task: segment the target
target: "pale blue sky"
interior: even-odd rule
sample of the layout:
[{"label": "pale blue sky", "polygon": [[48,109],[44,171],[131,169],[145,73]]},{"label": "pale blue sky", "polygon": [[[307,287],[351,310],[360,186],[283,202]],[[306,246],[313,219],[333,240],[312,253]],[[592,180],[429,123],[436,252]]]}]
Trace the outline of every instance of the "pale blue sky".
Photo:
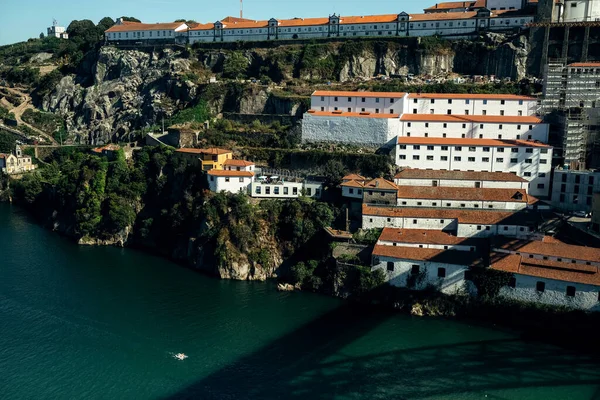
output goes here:
[{"label": "pale blue sky", "polygon": [[[74,19],[89,19],[96,23],[105,16],[115,18],[123,15],[136,17],[144,22],[168,22],[180,18],[193,19],[199,22],[213,22],[229,15],[239,16],[239,0],[61,0],[57,1],[47,0],[0,0],[0,45],[26,40],[32,37],[38,37],[40,32],[45,32],[54,17],[65,27]],[[258,19],[326,16],[334,12],[343,15],[393,14],[403,12],[417,12],[440,1],[406,0],[376,0],[372,1],[356,0],[244,0],[244,17]]]}]

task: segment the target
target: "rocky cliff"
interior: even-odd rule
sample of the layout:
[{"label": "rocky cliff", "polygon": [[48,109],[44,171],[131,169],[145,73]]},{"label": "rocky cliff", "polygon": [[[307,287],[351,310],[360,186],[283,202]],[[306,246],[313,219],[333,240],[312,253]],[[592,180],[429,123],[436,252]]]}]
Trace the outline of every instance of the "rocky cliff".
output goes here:
[{"label": "rocky cliff", "polygon": [[[318,81],[361,82],[380,75],[446,75],[453,72],[461,74],[494,75],[518,80],[524,77],[529,45],[524,36],[507,37],[503,35],[489,34],[475,41],[444,41],[434,38],[416,38],[300,44],[287,44],[272,48],[228,49],[205,48],[152,50],[148,51],[120,50],[113,47],[105,47],[88,55],[77,73],[63,77],[53,91],[41,100],[41,109],[62,115],[66,120],[67,130],[82,143],[103,143],[112,138],[122,138],[134,131],[155,125],[164,116],[168,117],[202,99],[207,101],[212,112],[216,114],[227,112],[246,114],[275,114],[302,115],[307,103],[299,97],[275,95],[281,91],[268,84],[273,82],[277,87],[302,86]],[[240,76],[257,83],[242,84],[238,81],[225,79],[221,84],[207,84],[208,76],[227,77],[235,60],[241,60]]]}]

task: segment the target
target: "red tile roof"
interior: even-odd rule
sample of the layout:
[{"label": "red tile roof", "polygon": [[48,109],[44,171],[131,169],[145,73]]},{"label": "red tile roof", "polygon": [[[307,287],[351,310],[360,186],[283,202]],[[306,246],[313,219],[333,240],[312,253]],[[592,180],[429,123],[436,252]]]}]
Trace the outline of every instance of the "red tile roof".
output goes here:
[{"label": "red tile roof", "polygon": [[594,285],[600,285],[600,274],[597,267],[587,266],[584,265],[525,258],[519,255],[510,255],[499,253],[492,253],[491,257],[492,261],[490,268],[501,271],[530,276],[561,281]]},{"label": "red tile roof", "polygon": [[366,118],[370,118],[387,119],[394,118],[396,119],[400,117],[400,114],[390,114],[378,113],[360,112],[362,113],[351,112],[335,111],[331,112],[310,110],[307,112],[311,115],[317,116],[338,117],[345,117]]},{"label": "red tile roof", "polygon": [[436,138],[414,137],[398,137],[397,143],[400,144],[423,145],[442,145],[488,147],[529,147],[550,148],[551,146],[539,142],[520,140],[479,139],[453,138]]},{"label": "red tile roof", "polygon": [[435,249],[412,247],[381,245],[375,245],[373,252],[373,256],[380,256],[398,259],[435,262],[447,264],[462,265],[469,266],[482,265],[481,257],[475,252],[451,250]]},{"label": "red tile roof", "polygon": [[393,191],[398,190],[398,186],[393,183],[382,178],[377,178],[365,183],[364,186],[367,189],[375,189]]},{"label": "red tile roof", "polygon": [[224,165],[226,166],[245,167],[251,166],[256,164],[254,162],[242,160],[233,159],[229,159],[225,161]]},{"label": "red tile roof", "polygon": [[245,171],[223,170],[213,169],[209,171],[208,170],[208,175],[220,177],[253,177],[254,173],[249,171]]},{"label": "red tile roof", "polygon": [[364,181],[366,180],[366,178],[360,175],[356,174],[352,173],[354,174],[350,174],[343,177],[342,180],[345,181],[353,180]]},{"label": "red tile roof", "polygon": [[318,90],[313,92],[312,96],[339,97],[349,97],[382,98],[390,98],[399,99],[405,96],[407,94],[404,92],[371,92],[349,91],[330,91]]},{"label": "red tile roof", "polygon": [[523,253],[528,253],[554,257],[563,258],[567,261],[573,259],[592,262],[600,262],[600,249],[596,248],[571,245],[559,242],[531,241],[518,240],[498,239],[492,247],[496,249],[508,250]]},{"label": "red tile roof", "polygon": [[596,68],[600,67],[600,62],[581,62],[577,63],[573,63],[568,65],[568,67],[587,67]]},{"label": "red tile roof", "polygon": [[528,183],[528,181],[523,178],[511,173],[499,172],[486,172],[464,171],[434,170],[414,169],[406,168],[396,174],[395,179],[427,179],[450,180],[462,180],[485,181],[492,181],[515,182]]},{"label": "red tile roof", "polygon": [[453,20],[472,19],[478,14],[474,11],[468,11],[466,12],[452,12],[436,13],[414,14],[410,14],[410,22],[425,21]]},{"label": "red tile roof", "polygon": [[510,101],[519,100],[532,101],[536,101],[536,98],[528,96],[517,95],[509,94],[475,94],[467,93],[469,94],[461,93],[409,93],[408,98],[437,99],[459,99],[482,100],[505,100]]},{"label": "red tile roof", "polygon": [[477,123],[503,123],[526,124],[537,124],[542,123],[542,120],[533,116],[499,116],[485,115],[487,116],[479,115],[458,115],[436,114],[402,114],[401,121],[447,122],[462,123],[468,122]]},{"label": "red tile roof", "polygon": [[363,188],[364,188],[364,181],[350,180],[348,181],[344,182],[339,186],[344,187]]},{"label": "red tile roof", "polygon": [[410,229],[384,228],[378,240],[388,242],[419,244],[455,245],[463,244],[468,245],[473,242],[473,239],[464,238],[460,238],[441,231],[435,230]]},{"label": "red tile roof", "polygon": [[447,200],[503,202],[515,202],[519,203],[534,204],[540,200],[532,196],[528,195],[525,189],[480,188],[448,187],[414,186],[400,186],[398,192],[398,199],[405,199]]},{"label": "red tile roof", "polygon": [[434,11],[438,10],[442,11],[451,9],[464,8],[466,9],[472,7],[475,3],[475,1],[457,1],[455,2],[444,2],[436,4],[433,6],[424,9],[424,11]]},{"label": "red tile roof", "polygon": [[374,216],[423,219],[438,219],[451,220],[455,219],[462,224],[470,224],[493,225],[499,224],[506,225],[525,226],[527,222],[523,215],[515,212],[485,210],[451,209],[423,208],[393,207],[374,207],[363,204],[362,212],[363,216]]}]

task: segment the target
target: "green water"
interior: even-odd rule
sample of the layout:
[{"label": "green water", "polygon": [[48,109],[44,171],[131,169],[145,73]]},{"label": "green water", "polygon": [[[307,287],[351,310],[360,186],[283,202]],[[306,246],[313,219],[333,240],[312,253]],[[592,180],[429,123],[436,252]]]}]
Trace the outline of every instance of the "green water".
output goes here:
[{"label": "green water", "polygon": [[[0,399],[154,399],[158,398],[241,399],[590,399],[600,397],[598,360],[543,344],[523,342],[511,333],[441,320],[424,319],[348,307],[336,299],[304,293],[278,293],[272,284],[221,281],[205,277],[164,260],[133,251],[110,248],[83,248],[37,226],[18,209],[0,203]],[[182,351],[190,357],[180,362],[171,355]]]}]

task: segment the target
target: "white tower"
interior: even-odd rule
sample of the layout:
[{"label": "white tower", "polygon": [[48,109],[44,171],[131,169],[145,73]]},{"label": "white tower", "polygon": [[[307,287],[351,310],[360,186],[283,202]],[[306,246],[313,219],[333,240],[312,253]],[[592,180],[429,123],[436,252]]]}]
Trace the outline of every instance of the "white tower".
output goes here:
[{"label": "white tower", "polygon": [[570,22],[593,21],[600,21],[600,0],[564,0],[563,22]]}]

